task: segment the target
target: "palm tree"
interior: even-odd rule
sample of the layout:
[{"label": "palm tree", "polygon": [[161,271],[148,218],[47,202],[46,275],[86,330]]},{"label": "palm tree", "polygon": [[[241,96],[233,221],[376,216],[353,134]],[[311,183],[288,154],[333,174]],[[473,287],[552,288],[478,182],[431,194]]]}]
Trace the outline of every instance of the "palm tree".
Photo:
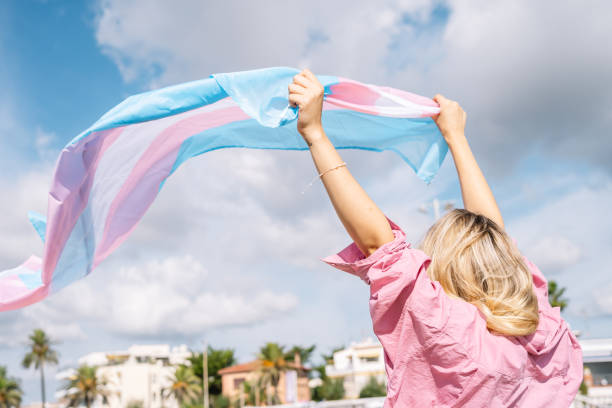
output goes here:
[{"label": "palm tree", "polygon": [[333,355],[337,352],[345,349],[345,345],[340,345],[340,346],[333,348],[329,354],[321,354],[322,359],[323,359],[325,364],[333,364]]},{"label": "palm tree", "polygon": [[21,402],[22,396],[22,391],[18,383],[15,379],[7,377],[7,372],[6,367],[0,365],[0,408],[15,408],[19,407]]},{"label": "palm tree", "polygon": [[62,387],[66,391],[67,407],[77,407],[84,404],[87,408],[90,408],[97,398],[100,396],[106,405],[109,392],[107,388],[107,382],[103,379],[99,379],[96,372],[98,368],[94,366],[82,365],[68,378],[68,382]]},{"label": "palm tree", "polygon": [[549,280],[548,283],[548,292],[549,300],[550,304],[554,307],[560,307],[561,311],[562,311],[567,307],[568,301],[567,299],[562,297],[566,289],[566,288],[559,286],[555,280]]},{"label": "palm tree", "polygon": [[193,372],[190,367],[181,365],[176,368],[174,375],[169,378],[171,385],[163,390],[162,391],[162,396],[167,399],[172,395],[181,406],[185,403],[191,402],[197,399],[202,390],[202,386],[200,381],[196,375]]},{"label": "palm tree", "polygon": [[[209,345],[207,349],[207,361],[209,381],[209,391],[210,395],[222,395],[222,388],[221,375],[218,374],[218,371],[224,368],[236,364],[236,359],[234,349],[216,349]],[[201,384],[203,379],[203,352],[192,352],[190,357],[188,357],[189,365],[192,371],[198,378]]]},{"label": "palm tree", "polygon": [[285,358],[284,346],[269,342],[265,346],[261,348],[258,357],[262,364],[259,370],[260,378],[260,386],[265,390],[270,384],[273,388],[274,392],[269,401],[270,404],[280,404],[280,399],[278,395],[278,386],[282,373],[286,371],[289,367]]},{"label": "palm tree", "polygon": [[41,377],[41,384],[42,406],[45,407],[45,391],[44,368],[45,363],[50,364],[58,364],[58,353],[51,348],[52,342],[50,339],[42,329],[35,329],[29,337],[30,342],[28,343],[29,351],[24,357],[22,363],[23,367],[28,368],[33,364],[34,364],[35,369],[40,369]]},{"label": "palm tree", "polygon": [[285,360],[295,362],[295,356],[296,354],[300,356],[301,365],[307,365],[309,362],[316,347],[316,345],[312,345],[309,347],[302,347],[296,345],[291,348],[285,355]]}]

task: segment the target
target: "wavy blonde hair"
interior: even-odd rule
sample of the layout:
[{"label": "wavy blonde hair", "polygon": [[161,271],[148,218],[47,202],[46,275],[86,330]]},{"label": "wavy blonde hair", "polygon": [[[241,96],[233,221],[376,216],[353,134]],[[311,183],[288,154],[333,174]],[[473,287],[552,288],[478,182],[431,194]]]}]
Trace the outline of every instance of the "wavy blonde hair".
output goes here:
[{"label": "wavy blonde hair", "polygon": [[476,306],[486,316],[487,326],[492,332],[510,336],[520,336],[532,334],[538,326],[538,304],[532,285],[532,276],[518,250],[507,234],[494,222],[488,218],[463,209],[455,209],[442,217],[428,231],[419,247],[432,259],[427,271],[431,279],[439,282],[447,294],[460,298]]}]

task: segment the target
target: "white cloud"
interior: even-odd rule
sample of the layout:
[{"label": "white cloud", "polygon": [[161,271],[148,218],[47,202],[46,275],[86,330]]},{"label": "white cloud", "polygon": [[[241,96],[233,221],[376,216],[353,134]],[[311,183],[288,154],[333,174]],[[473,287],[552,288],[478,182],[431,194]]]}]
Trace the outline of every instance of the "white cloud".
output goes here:
[{"label": "white cloud", "polygon": [[391,35],[397,32],[396,23],[404,12],[421,16],[433,6],[429,1],[407,2],[388,1],[373,3],[363,2],[358,5],[349,1],[299,3],[295,2],[281,3],[270,1],[251,3],[228,1],[221,3],[205,3],[194,0],[183,2],[181,8],[163,1],[139,1],[127,2],[105,0],[100,2],[96,36],[101,47],[117,64],[126,80],[131,81],[144,72],[148,77],[157,69],[163,71],[153,84],[174,82],[203,77],[214,72],[225,72],[279,65],[299,66],[306,64],[322,72],[360,77],[370,80],[379,76],[380,66],[387,53],[386,47],[391,39]]},{"label": "white cloud", "polygon": [[12,268],[23,262],[32,254],[42,255],[42,242],[28,220],[27,214],[30,209],[46,214],[47,198],[52,171],[48,165],[42,168],[21,174],[9,173],[15,174],[15,178],[7,177],[0,177],[0,188],[4,197],[0,202],[0,232],[0,270]]},{"label": "white cloud", "polygon": [[594,291],[596,302],[599,308],[600,312],[608,316],[612,315],[612,283],[600,289],[597,289]]},{"label": "white cloud", "polygon": [[[576,154],[593,161],[610,155],[609,147],[595,130],[610,128],[610,56],[590,44],[601,43],[608,30],[604,12],[594,12],[579,5],[536,5],[525,2],[452,3],[448,25],[422,36],[419,31],[431,21],[432,1],[374,2],[245,3],[185,1],[180,8],[168,2],[103,0],[96,26],[96,37],[103,50],[117,63],[126,81],[144,77],[144,84],[151,87],[204,77],[213,72],[241,70],[274,65],[310,66],[315,72],[337,74],[368,82],[387,84],[430,95],[439,90],[463,102],[470,115],[469,135],[486,168],[506,169],[538,140],[545,150],[566,156]],[[7,343],[45,320],[56,333],[79,339],[90,324],[124,336],[185,336],[226,324],[244,326],[227,330],[243,334],[257,326],[261,338],[278,328],[277,316],[287,317],[299,309],[301,318],[307,315],[293,290],[310,296],[315,293],[317,282],[294,288],[282,280],[290,273],[297,282],[304,270],[325,281],[327,298],[321,298],[317,308],[321,322],[337,332],[342,310],[365,300],[338,298],[352,279],[321,264],[318,259],[349,242],[319,183],[303,195],[299,194],[315,173],[308,153],[231,150],[208,153],[185,164],[170,180],[128,242],[90,276],[37,305],[4,317],[8,333],[0,341]],[[508,223],[525,252],[545,270],[569,288],[571,310],[578,299],[607,283],[602,266],[608,263],[609,222],[604,215],[612,202],[607,175],[594,186],[576,187],[582,173],[561,182],[553,177],[529,185],[538,191],[560,182],[549,201]],[[380,205],[416,241],[431,220],[415,210],[423,202],[450,190],[455,178],[447,174],[428,187],[418,181],[406,164],[387,154],[342,151],[352,171]],[[50,169],[0,184],[12,201],[3,200],[0,238],[0,266],[12,267],[41,246],[25,218],[26,209],[45,211]],[[11,109],[0,109],[1,126],[11,123]],[[596,297],[605,306],[605,295]],[[591,280],[581,279],[589,271]]]},{"label": "white cloud", "polygon": [[[608,266],[612,261],[610,246],[612,239],[612,219],[607,215],[612,204],[612,179],[595,172],[590,176],[577,177],[578,182],[567,186],[566,192],[557,194],[545,201],[538,207],[519,216],[512,217],[506,223],[511,233],[517,240],[519,246],[525,255],[536,263],[547,277],[555,280],[565,287],[570,301],[567,314],[577,316],[579,310],[587,310],[591,316],[603,312],[610,296],[599,289],[609,286],[612,281]],[[584,315],[574,322],[583,325]],[[542,186],[547,184],[547,179],[541,179]]]},{"label": "white cloud", "polygon": [[385,84],[431,95],[439,91],[460,101],[470,114],[468,129],[476,151],[484,153],[481,160],[499,175],[505,174],[527,151],[537,145],[546,154],[595,162],[610,169],[611,144],[604,142],[612,124],[612,56],[591,44],[605,44],[610,33],[607,17],[612,7],[609,2],[597,1],[587,7],[574,3],[516,1],[512,2],[409,1],[276,3],[272,2],[243,3],[227,2],[219,3],[183,2],[181,8],[167,2],[102,0],[99,4],[96,35],[99,45],[118,65],[127,81],[142,77],[151,87],[204,77],[213,72],[224,72],[278,65],[308,66],[316,72],[340,75],[367,82]]},{"label": "white cloud", "polygon": [[292,293],[275,293],[255,288],[249,293],[234,291],[229,287],[218,291],[209,283],[213,279],[201,263],[190,256],[182,256],[150,261],[120,268],[116,270],[101,267],[95,274],[70,286],[52,297],[31,314],[36,314],[43,310],[53,311],[60,320],[71,318],[81,322],[89,321],[102,326],[114,333],[137,337],[148,337],[191,336],[212,328],[237,325],[252,325],[290,311],[297,305],[297,299]]},{"label": "white cloud", "polygon": [[470,114],[468,129],[476,142],[494,155],[503,151],[504,160],[498,160],[497,168],[506,169],[513,159],[520,159],[527,150],[537,146],[547,153],[596,162],[610,169],[609,159],[611,145],[606,142],[610,121],[612,70],[612,55],[592,45],[606,43],[611,33],[606,17],[612,10],[612,3],[597,0],[586,7],[578,3],[534,2],[525,1],[501,2],[480,1],[472,2],[452,1],[451,6],[452,12],[444,36],[445,58],[435,65],[428,78],[451,96],[462,101]]},{"label": "white cloud", "polygon": [[52,146],[56,136],[54,132],[50,132],[45,130],[39,126],[37,126],[34,131],[34,146],[37,154],[40,159],[45,162],[50,163],[54,162],[56,159],[58,154],[58,150]]},{"label": "white cloud", "polygon": [[29,335],[36,329],[43,329],[50,337],[54,341],[85,340],[87,336],[78,323],[70,319],[66,319],[67,316],[50,307],[47,304],[43,303],[31,307],[19,310],[0,313],[0,323],[4,329],[0,334],[0,349],[2,346],[13,347],[23,347],[26,343]]},{"label": "white cloud", "polygon": [[540,268],[548,271],[552,274],[558,272],[564,268],[573,265],[580,260],[581,254],[581,249],[573,242],[562,236],[545,236],[538,239],[530,250],[532,257],[532,261],[537,264]]}]

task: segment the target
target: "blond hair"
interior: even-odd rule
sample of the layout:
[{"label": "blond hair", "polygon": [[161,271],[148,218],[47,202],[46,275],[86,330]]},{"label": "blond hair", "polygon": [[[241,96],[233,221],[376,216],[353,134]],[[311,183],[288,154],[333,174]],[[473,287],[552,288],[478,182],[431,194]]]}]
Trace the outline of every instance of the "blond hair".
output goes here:
[{"label": "blond hair", "polygon": [[536,329],[539,321],[537,300],[532,285],[532,276],[518,250],[507,234],[494,222],[488,218],[462,209],[456,209],[446,214],[429,229],[420,247],[431,259],[427,272],[431,279],[439,282],[447,294],[460,298],[476,306],[486,316],[487,326],[492,332],[510,336],[520,336],[532,334]]}]

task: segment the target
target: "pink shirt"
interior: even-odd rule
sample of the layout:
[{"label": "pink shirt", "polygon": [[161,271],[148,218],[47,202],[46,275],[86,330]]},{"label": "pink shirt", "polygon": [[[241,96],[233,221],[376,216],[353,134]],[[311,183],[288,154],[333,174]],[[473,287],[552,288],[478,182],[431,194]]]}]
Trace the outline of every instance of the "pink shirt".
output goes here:
[{"label": "pink shirt", "polygon": [[579,344],[560,314],[559,308],[550,306],[547,293],[547,281],[535,265],[525,260],[533,275],[534,287],[539,303],[539,326],[534,334],[523,337],[509,337],[491,334],[486,327],[486,321],[476,307],[462,300],[447,296],[438,282],[430,280],[426,272],[430,260],[426,254],[405,243],[405,233],[389,219],[395,238],[366,258],[354,242],[337,254],[326,257],[322,261],[359,277],[370,285],[370,310],[374,331],[383,346],[388,383],[385,407],[569,407],[583,378],[582,354]]}]

